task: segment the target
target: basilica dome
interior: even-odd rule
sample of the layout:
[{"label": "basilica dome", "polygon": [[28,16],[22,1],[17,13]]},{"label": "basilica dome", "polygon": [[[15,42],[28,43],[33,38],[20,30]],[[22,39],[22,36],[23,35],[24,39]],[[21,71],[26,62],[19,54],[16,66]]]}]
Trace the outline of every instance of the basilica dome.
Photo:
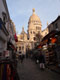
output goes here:
[{"label": "basilica dome", "polygon": [[28,26],[28,35],[30,40],[33,41],[34,41],[35,37],[35,36],[37,33],[41,33],[41,29],[42,25],[39,17],[36,15],[35,10],[33,7],[33,12],[29,19]]},{"label": "basilica dome", "polygon": [[39,22],[41,23],[40,19],[35,13],[35,9],[33,7],[33,14],[30,16],[29,21],[29,22],[33,21],[32,22],[34,21]]}]

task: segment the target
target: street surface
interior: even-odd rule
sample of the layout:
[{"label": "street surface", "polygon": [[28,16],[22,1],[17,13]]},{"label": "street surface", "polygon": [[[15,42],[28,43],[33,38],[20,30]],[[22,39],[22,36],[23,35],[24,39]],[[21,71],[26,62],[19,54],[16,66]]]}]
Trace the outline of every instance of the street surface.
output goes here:
[{"label": "street surface", "polygon": [[20,80],[60,80],[60,74],[54,72],[50,71],[52,70],[46,69],[43,71],[40,70],[39,65],[35,64],[35,62],[29,59],[24,59],[23,63],[20,63],[20,61],[18,61],[18,65],[17,68]]}]

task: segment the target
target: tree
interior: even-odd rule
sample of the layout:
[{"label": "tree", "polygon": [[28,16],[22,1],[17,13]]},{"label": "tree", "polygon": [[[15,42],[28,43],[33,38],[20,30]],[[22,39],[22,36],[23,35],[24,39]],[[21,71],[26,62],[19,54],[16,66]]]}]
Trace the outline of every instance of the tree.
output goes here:
[{"label": "tree", "polygon": [[39,33],[37,33],[36,36],[36,41],[39,43],[42,39],[42,35]]},{"label": "tree", "polygon": [[36,41],[35,46],[39,45],[39,43],[40,43],[42,39],[42,35],[39,33],[38,33],[34,36],[36,37]]}]

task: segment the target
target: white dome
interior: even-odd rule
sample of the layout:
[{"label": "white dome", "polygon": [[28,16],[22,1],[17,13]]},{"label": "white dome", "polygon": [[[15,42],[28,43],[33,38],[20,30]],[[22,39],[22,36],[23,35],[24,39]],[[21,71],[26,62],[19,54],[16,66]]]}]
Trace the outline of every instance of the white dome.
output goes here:
[{"label": "white dome", "polygon": [[34,21],[36,21],[41,22],[39,17],[35,14],[35,9],[33,9],[33,13],[31,17],[30,15],[29,22]]}]

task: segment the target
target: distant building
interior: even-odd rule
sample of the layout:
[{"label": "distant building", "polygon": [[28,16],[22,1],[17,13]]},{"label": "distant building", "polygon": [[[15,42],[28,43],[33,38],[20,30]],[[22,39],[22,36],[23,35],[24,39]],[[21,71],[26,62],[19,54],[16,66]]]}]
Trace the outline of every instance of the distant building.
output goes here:
[{"label": "distant building", "polygon": [[47,35],[49,32],[48,26],[47,28],[42,31],[42,35],[43,37]]},{"label": "distant building", "polygon": [[36,14],[35,11],[35,9],[33,9],[33,12],[29,19],[28,23],[28,27],[27,34],[24,30],[24,28],[22,28],[22,30],[21,34],[17,35],[18,37],[18,42],[16,43],[17,45],[17,51],[20,52],[24,53],[25,55],[26,51],[26,50],[31,49],[33,49],[35,47],[36,39],[36,34],[39,34],[43,37],[48,34],[48,29],[47,28],[43,31],[41,30],[42,26],[40,19]]}]

